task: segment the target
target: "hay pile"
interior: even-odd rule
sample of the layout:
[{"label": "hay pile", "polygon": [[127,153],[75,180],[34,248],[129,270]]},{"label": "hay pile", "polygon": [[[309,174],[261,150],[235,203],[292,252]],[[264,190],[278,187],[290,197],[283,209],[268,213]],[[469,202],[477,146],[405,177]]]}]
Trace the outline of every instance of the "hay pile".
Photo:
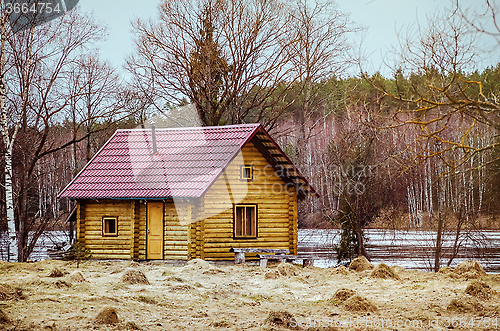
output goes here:
[{"label": "hay pile", "polygon": [[280,327],[284,327],[290,329],[298,329],[298,323],[295,318],[292,314],[286,311],[272,311],[265,320],[264,323],[270,325]]},{"label": "hay pile", "polygon": [[198,258],[188,261],[187,264],[182,269],[185,271],[193,271],[198,272],[204,274],[213,274],[224,273],[224,271],[208,262],[204,260]]},{"label": "hay pile", "polygon": [[292,264],[284,262],[285,263],[280,263],[277,268],[280,274],[285,277],[293,276],[297,276],[298,274],[298,270],[296,266]]},{"label": "hay pile", "polygon": [[213,321],[210,324],[211,327],[218,328],[228,328],[232,326],[232,323],[227,320],[227,319],[223,317],[223,318]]},{"label": "hay pile", "polygon": [[333,269],[333,273],[336,274],[345,275],[345,276],[350,274],[349,269],[348,269],[344,266],[340,266],[338,267]]},{"label": "hay pile", "polygon": [[23,289],[18,288],[8,285],[0,284],[0,301],[15,300],[20,300],[25,299],[25,296],[22,290]]},{"label": "hay pile", "polygon": [[134,269],[127,269],[123,275],[122,276],[121,281],[128,284],[141,284],[150,285],[150,284],[146,276],[142,271]]},{"label": "hay pile", "polygon": [[63,271],[62,271],[58,268],[56,267],[52,269],[47,276],[47,277],[58,278],[63,277],[64,275]]},{"label": "hay pile", "polygon": [[446,266],[440,268],[437,274],[443,277],[448,278],[455,279],[459,279],[461,278],[460,275],[456,274],[453,269],[453,268]]},{"label": "hay pile", "polygon": [[495,293],[488,284],[482,281],[479,281],[475,280],[470,283],[465,290],[465,293],[474,297],[484,300],[489,300]]},{"label": "hay pile", "polygon": [[318,326],[311,326],[313,327],[309,327],[304,331],[338,331],[339,329],[335,327],[331,326],[322,326],[316,327]]},{"label": "hay pile", "polygon": [[477,312],[481,311],[485,308],[483,306],[476,298],[468,296],[459,296],[459,297],[452,299],[447,308],[448,311],[462,313]]},{"label": "hay pile", "polygon": [[281,262],[276,269],[269,270],[269,271],[265,273],[265,279],[277,279],[281,277],[285,277],[296,276],[300,273],[299,272],[296,266],[292,264],[284,262]]},{"label": "hay pile", "polygon": [[95,318],[95,322],[98,324],[116,324],[120,322],[116,310],[112,307],[104,307],[97,315]]},{"label": "hay pile", "polygon": [[178,276],[170,276],[166,278],[165,281],[174,282],[182,283],[186,282],[186,280]]},{"label": "hay pile", "polygon": [[374,265],[367,260],[365,256],[360,256],[356,258],[349,264],[349,269],[357,272],[361,272],[366,270],[370,270],[374,268]]},{"label": "hay pile", "polygon": [[56,280],[53,284],[56,288],[61,289],[67,289],[71,287],[72,285],[72,284],[64,280]]},{"label": "hay pile", "polygon": [[444,266],[439,269],[438,273],[443,274],[447,274],[452,273],[454,272],[453,268],[452,268],[448,266]]},{"label": "hay pile", "polygon": [[195,287],[189,284],[177,284],[169,287],[169,290],[172,292],[188,292],[196,289]]},{"label": "hay pile", "polygon": [[329,301],[335,303],[342,303],[344,302],[351,297],[357,294],[356,293],[354,290],[343,288],[341,288],[336,291],[334,295]]},{"label": "hay pile", "polygon": [[478,262],[474,260],[475,261],[465,261],[459,264],[454,270],[454,272],[464,278],[469,279],[475,279],[480,278],[486,276],[486,273],[482,267]]},{"label": "hay pile", "polygon": [[76,271],[69,275],[68,280],[72,283],[81,283],[86,282],[86,280],[83,275],[80,271]]},{"label": "hay pile", "polygon": [[6,313],[4,312],[0,309],[0,326],[3,325],[9,324],[10,322],[10,320]]},{"label": "hay pile", "polygon": [[128,268],[137,268],[141,265],[136,261],[131,261],[128,266]]},{"label": "hay pile", "polygon": [[394,270],[393,268],[383,263],[381,263],[371,272],[370,277],[375,278],[387,279],[391,279],[400,280],[400,278]]},{"label": "hay pile", "polygon": [[265,273],[265,279],[276,279],[280,278],[281,274],[280,273],[276,268]]},{"label": "hay pile", "polygon": [[371,302],[367,299],[361,296],[356,294],[347,299],[342,306],[345,310],[352,312],[368,312],[373,313],[379,310],[378,309],[372,302]]}]

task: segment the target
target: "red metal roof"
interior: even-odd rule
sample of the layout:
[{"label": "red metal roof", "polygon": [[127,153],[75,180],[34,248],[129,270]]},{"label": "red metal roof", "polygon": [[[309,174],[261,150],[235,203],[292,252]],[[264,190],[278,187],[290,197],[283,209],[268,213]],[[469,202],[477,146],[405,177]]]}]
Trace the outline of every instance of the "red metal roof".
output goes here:
[{"label": "red metal roof", "polygon": [[[202,196],[225,168],[239,152],[244,145],[254,138],[257,132],[272,141],[274,149],[284,156],[283,152],[259,124],[191,128],[155,129],[157,153],[153,153],[152,138],[152,130],[146,129],[118,130],[75,178],[66,187],[58,196],[79,199],[140,199],[191,198]],[[308,193],[316,193],[299,174],[300,179],[305,181]],[[288,164],[295,168],[285,155]]]}]

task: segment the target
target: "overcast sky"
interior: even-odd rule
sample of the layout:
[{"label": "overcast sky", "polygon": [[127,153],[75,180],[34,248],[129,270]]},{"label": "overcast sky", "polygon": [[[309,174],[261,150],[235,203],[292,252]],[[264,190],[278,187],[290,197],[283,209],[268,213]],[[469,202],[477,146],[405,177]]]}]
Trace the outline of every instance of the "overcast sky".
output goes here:
[{"label": "overcast sky", "polygon": [[[365,54],[369,54],[370,68],[376,70],[381,68],[382,58],[392,46],[398,44],[397,33],[405,30],[407,26],[418,23],[425,25],[426,17],[444,9],[451,4],[451,0],[337,0],[338,6],[344,13],[349,13],[353,21],[367,28],[362,46]],[[98,19],[108,26],[109,30],[108,40],[100,45],[100,52],[103,57],[108,59],[117,67],[121,67],[125,59],[133,50],[131,27],[130,22],[138,18],[156,17],[159,0],[80,0],[80,6],[85,11],[93,12]],[[491,56],[482,63],[481,67],[498,63],[500,59],[497,54],[492,58]],[[461,4],[466,7],[476,5],[483,0],[459,0]],[[492,42],[491,47],[499,48],[496,43]]]}]

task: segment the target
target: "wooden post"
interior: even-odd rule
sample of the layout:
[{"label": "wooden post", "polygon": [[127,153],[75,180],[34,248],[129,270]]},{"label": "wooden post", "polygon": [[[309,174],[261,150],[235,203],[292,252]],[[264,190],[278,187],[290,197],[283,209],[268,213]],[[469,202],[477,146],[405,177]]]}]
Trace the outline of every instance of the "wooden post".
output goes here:
[{"label": "wooden post", "polygon": [[84,203],[83,203],[79,201],[77,203],[77,239],[82,243],[80,244],[85,245],[85,218]]},{"label": "wooden post", "polygon": [[200,258],[204,260],[205,258],[204,246],[205,246],[205,219],[201,220],[200,233],[201,238],[200,243]]},{"label": "wooden post", "polygon": [[312,259],[304,259],[303,262],[303,267],[313,267],[314,265],[314,260]]},{"label": "wooden post", "polygon": [[265,268],[267,267],[267,263],[268,259],[264,258],[261,258],[259,262],[259,264],[261,268]]},{"label": "wooden post", "polygon": [[139,234],[138,241],[139,253],[138,255],[139,259],[145,259],[146,257],[146,204],[144,204],[139,202],[138,209],[140,213],[139,220]]},{"label": "wooden post", "polygon": [[204,250],[204,246],[205,224],[204,216],[205,218],[205,199],[203,196],[200,200],[200,219],[199,226],[197,226],[196,239],[197,237],[197,250],[199,253],[199,258],[204,259],[205,257]]},{"label": "wooden post", "polygon": [[136,232],[138,225],[138,221],[137,223],[138,218],[139,208],[137,201],[133,200],[131,200],[130,205],[131,224],[130,229],[131,234],[130,241],[130,258],[133,259],[137,258],[136,253]]},{"label": "wooden post", "polygon": [[294,255],[298,254],[297,249],[298,222],[297,215],[297,192],[295,187],[291,187],[289,193],[288,191],[289,197],[289,213],[288,211],[289,217],[289,247],[290,253]]},{"label": "wooden post", "polygon": [[245,263],[245,252],[237,252],[236,251],[234,260],[235,264],[241,264]]},{"label": "wooden post", "polygon": [[191,249],[192,251],[191,244],[191,225],[193,221],[192,209],[192,205],[191,204],[196,202],[190,202],[192,203],[188,203],[187,209],[188,207],[187,216],[187,225],[186,223],[187,231],[187,260],[190,260],[191,258]]}]

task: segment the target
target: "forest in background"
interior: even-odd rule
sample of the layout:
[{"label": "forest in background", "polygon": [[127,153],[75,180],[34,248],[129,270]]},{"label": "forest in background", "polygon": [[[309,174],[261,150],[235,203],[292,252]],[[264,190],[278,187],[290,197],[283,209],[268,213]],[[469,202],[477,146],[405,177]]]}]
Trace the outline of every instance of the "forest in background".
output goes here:
[{"label": "forest in background", "polygon": [[[2,59],[0,69],[6,97],[2,108],[1,181],[0,228],[6,229],[13,214],[18,235],[19,261],[25,261],[41,233],[50,229],[72,209],[71,201],[57,199],[57,195],[117,129],[140,127],[151,119],[169,126],[218,125],[260,122],[319,193],[321,198],[306,198],[299,206],[300,227],[338,227],[343,229],[339,260],[367,254],[363,229],[371,225],[399,229],[430,229],[436,232],[435,269],[441,265],[441,247],[443,234],[455,234],[451,254],[456,255],[465,241],[473,241],[482,246],[480,230],[498,227],[496,222],[500,180],[498,152],[500,64],[478,71],[474,66],[481,52],[475,41],[480,34],[499,39],[500,31],[476,25],[476,14],[454,5],[449,12],[429,18],[429,29],[410,32],[395,52],[391,76],[363,71],[363,59],[352,55],[355,47],[349,40],[362,30],[330,1],[297,1],[290,5],[280,1],[254,0],[246,4],[233,0],[191,2],[166,0],[160,5],[158,19],[134,23],[136,51],[128,60],[126,66],[131,78],[125,81],[116,69],[96,56],[92,44],[101,38],[104,30],[87,14],[75,10],[64,18],[36,28],[18,33],[10,32],[6,16],[1,22],[6,37],[1,46]],[[494,19],[497,8],[485,1],[486,12],[480,17]],[[195,119],[183,113],[187,104],[194,105]],[[359,68],[358,74],[349,74],[348,68]]]}]

